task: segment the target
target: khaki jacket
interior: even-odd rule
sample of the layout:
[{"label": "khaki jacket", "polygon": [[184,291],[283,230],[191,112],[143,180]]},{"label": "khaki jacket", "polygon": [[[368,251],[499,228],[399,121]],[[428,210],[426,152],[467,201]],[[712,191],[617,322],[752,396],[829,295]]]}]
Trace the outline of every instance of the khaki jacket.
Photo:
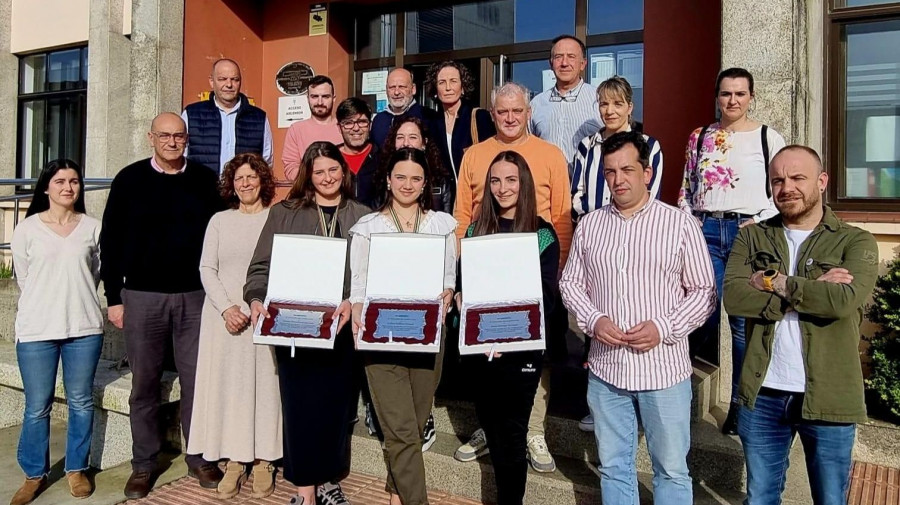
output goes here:
[{"label": "khaki jacket", "polygon": [[[739,401],[752,409],[765,378],[774,347],[775,327],[789,309],[798,311],[807,381],[801,414],[804,419],[845,423],[866,421],[862,374],[858,348],[860,337],[859,329],[864,303],[872,291],[877,277],[878,254],[876,241],[870,233],[844,223],[826,206],[822,221],[801,246],[797,260],[796,276],[787,277],[787,298],[755,289],[749,285],[749,277],[758,270],[775,269],[787,276],[789,252],[780,215],[742,229],[735,240],[726,269],[724,283],[724,306],[729,315],[747,318],[747,349],[741,373]],[[834,266],[847,269],[853,277],[851,284],[839,284],[815,280]]]}]

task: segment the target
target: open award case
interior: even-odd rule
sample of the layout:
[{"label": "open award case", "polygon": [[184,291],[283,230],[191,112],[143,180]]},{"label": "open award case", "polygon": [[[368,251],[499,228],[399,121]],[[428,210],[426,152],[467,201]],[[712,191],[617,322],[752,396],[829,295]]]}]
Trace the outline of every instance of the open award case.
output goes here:
[{"label": "open award case", "polygon": [[461,245],[462,300],[459,339],[459,351],[461,355],[501,352],[536,350],[545,350],[543,295],[542,289],[538,240],[536,233],[504,233],[463,239]]},{"label": "open award case", "polygon": [[306,235],[275,234],[273,240],[267,296],[264,302],[271,317],[259,320],[254,331],[253,341],[257,344],[287,346],[296,347],[333,349],[339,320],[333,314],[342,301],[347,249],[347,240]]},{"label": "open award case", "polygon": [[357,349],[365,350],[438,353],[441,345],[441,319],[442,303],[439,297],[444,288],[444,267],[446,251],[446,237],[426,234],[387,233],[371,235],[367,273],[366,292],[362,313],[364,330],[357,335]]}]

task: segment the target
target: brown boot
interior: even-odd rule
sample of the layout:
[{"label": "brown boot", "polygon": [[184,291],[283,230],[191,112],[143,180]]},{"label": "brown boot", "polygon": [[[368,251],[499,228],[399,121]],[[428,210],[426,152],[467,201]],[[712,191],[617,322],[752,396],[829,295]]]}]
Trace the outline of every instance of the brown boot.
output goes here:
[{"label": "brown boot", "polygon": [[226,470],[223,477],[217,486],[216,497],[223,500],[231,499],[239,494],[241,486],[247,479],[246,469],[243,463],[228,460],[226,464]]},{"label": "brown boot", "polygon": [[66,473],[71,495],[76,498],[85,498],[90,496],[93,491],[93,486],[83,471],[75,471]]},{"label": "brown boot", "polygon": [[253,478],[253,487],[251,497],[257,499],[270,496],[275,490],[274,474],[275,468],[270,461],[258,460],[254,465],[252,470]]},{"label": "brown boot", "polygon": [[25,505],[32,502],[44,489],[47,481],[45,477],[41,477],[32,479],[26,479],[22,486],[15,493],[10,501],[10,505]]}]

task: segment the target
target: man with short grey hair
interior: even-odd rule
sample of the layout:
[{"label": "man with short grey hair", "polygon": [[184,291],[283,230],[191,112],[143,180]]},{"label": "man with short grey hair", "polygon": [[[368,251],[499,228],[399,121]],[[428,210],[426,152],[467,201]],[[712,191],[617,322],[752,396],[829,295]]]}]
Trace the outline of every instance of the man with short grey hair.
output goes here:
[{"label": "man with short grey hair", "polygon": [[433,111],[423,107],[415,101],[417,89],[413,79],[413,75],[409,70],[399,67],[390,71],[387,78],[386,87],[388,102],[388,107],[376,115],[373,120],[371,132],[371,138],[378,148],[382,149],[391,127],[396,120],[402,117],[410,116],[420,119],[426,124],[432,119]]}]

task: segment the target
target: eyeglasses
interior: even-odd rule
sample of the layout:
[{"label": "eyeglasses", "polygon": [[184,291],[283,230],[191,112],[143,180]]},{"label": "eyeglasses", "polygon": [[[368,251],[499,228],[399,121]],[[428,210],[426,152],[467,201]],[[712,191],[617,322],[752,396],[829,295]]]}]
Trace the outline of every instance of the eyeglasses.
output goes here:
[{"label": "eyeglasses", "polygon": [[174,139],[176,143],[185,143],[188,137],[188,134],[183,132],[172,133],[164,132],[160,132],[150,131],[160,142],[166,143],[173,139]]},{"label": "eyeglasses", "polygon": [[352,130],[356,126],[362,129],[366,128],[371,124],[369,119],[362,118],[355,120],[345,120],[340,122],[339,124],[343,129],[348,130]]},{"label": "eyeglasses", "polygon": [[560,95],[558,91],[555,86],[551,90],[551,94],[549,98],[549,102],[568,102],[566,103],[576,102],[582,88],[583,84],[578,87],[574,94]]}]

